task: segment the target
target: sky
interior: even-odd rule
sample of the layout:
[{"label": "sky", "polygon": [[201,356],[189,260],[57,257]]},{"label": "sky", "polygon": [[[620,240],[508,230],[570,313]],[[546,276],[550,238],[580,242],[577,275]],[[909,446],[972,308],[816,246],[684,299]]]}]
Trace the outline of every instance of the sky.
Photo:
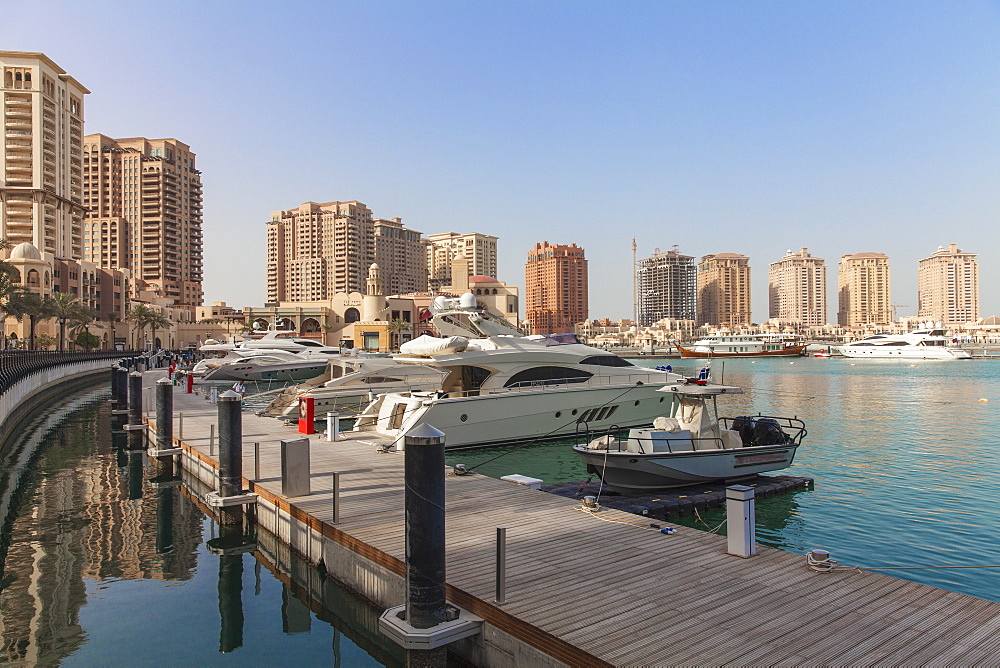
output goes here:
[{"label": "sky", "polygon": [[380,218],[401,217],[405,226],[425,233],[477,232],[499,236],[499,279],[523,287],[526,253],[538,241],[582,245],[590,262],[590,317],[632,317],[631,238],[637,238],[639,258],[676,246],[688,256],[734,251],[750,257],[754,322],[767,320],[767,265],[802,247],[827,261],[829,320],[836,321],[836,263],[845,254],[868,251],[889,254],[897,316],[916,314],[916,262],[951,242],[979,255],[982,316],[1000,314],[1000,90],[1000,0],[873,2],[552,1],[284,2],[5,0],[0,5],[0,49],[43,52],[93,92],[85,100],[85,132],[120,137],[173,137],[190,145],[204,174],[205,300],[260,307],[265,297],[265,224],[274,210],[295,208],[304,201],[361,200]]}]

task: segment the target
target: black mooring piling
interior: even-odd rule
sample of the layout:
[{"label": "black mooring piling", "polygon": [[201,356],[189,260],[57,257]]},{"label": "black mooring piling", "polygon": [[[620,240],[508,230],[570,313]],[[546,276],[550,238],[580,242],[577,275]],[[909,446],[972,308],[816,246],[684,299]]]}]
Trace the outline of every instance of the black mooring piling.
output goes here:
[{"label": "black mooring piling", "polygon": [[[218,397],[217,403],[219,432],[219,496],[224,498],[242,494],[242,396],[234,391],[227,391]],[[241,505],[221,508],[220,524],[242,524],[243,513]]]},{"label": "black mooring piling", "polygon": [[412,627],[420,629],[432,628],[447,619],[445,559],[445,434],[425,423],[409,431],[404,438],[405,450],[404,474],[405,478],[405,534],[407,595],[406,620]]}]

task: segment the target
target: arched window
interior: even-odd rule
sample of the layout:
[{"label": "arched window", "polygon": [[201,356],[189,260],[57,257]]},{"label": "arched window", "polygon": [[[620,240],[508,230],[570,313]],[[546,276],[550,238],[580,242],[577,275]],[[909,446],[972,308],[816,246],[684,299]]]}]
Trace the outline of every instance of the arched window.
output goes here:
[{"label": "arched window", "polygon": [[27,280],[27,285],[32,286],[39,286],[39,275],[38,270],[32,269],[28,271]]},{"label": "arched window", "polygon": [[4,84],[6,88],[13,88],[13,76],[11,72],[7,71],[4,78]]},{"label": "arched window", "polygon": [[498,293],[496,288],[492,289],[492,295],[497,295]]},{"label": "arched window", "polygon": [[315,333],[321,331],[320,323],[316,319],[312,318],[306,318],[302,323],[300,331],[304,333]]},{"label": "arched window", "polygon": [[49,272],[45,271],[43,279],[44,281],[44,287],[48,288],[50,285],[50,279]]},{"label": "arched window", "polygon": [[281,318],[277,323],[276,327],[280,330],[296,330],[295,324],[291,319],[287,318]]},{"label": "arched window", "polygon": [[345,311],[344,316],[345,323],[350,323],[357,322],[361,320],[361,316],[359,311],[355,308],[350,308]]},{"label": "arched window", "polygon": [[252,325],[253,331],[266,331],[269,325],[268,321],[262,318],[258,318],[253,321]]}]

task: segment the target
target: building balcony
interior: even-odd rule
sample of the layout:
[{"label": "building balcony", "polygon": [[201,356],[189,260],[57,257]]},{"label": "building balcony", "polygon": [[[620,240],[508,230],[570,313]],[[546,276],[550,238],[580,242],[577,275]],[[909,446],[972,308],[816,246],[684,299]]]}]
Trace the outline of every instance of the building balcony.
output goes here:
[{"label": "building balcony", "polygon": [[7,118],[5,121],[5,127],[9,129],[16,129],[31,128],[32,124],[30,118],[26,119],[22,118]]},{"label": "building balcony", "polygon": [[16,107],[9,107],[5,111],[5,116],[10,119],[11,118],[24,118],[31,119],[33,115],[30,110],[24,110],[20,108]]},{"label": "building balcony", "polygon": [[32,105],[30,98],[18,97],[8,94],[6,101],[7,105],[9,106],[26,107],[30,108]]}]

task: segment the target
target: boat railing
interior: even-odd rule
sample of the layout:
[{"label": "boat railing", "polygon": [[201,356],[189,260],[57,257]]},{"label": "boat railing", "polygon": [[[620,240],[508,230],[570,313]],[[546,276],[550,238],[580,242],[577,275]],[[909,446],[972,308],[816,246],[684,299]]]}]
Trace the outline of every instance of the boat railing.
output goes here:
[{"label": "boat railing", "polygon": [[751,425],[761,420],[771,421],[784,433],[789,443],[800,444],[802,440],[808,433],[803,421],[795,417],[786,417],[766,415],[759,413],[755,415],[730,417],[719,417],[719,423],[725,428],[740,432],[745,446],[752,437],[744,436],[741,421],[750,421]]},{"label": "boat railing", "polygon": [[596,375],[585,378],[571,378],[549,379],[533,381],[523,381],[507,386],[499,388],[460,390],[447,391],[448,398],[460,398],[474,396],[496,395],[522,391],[529,391],[548,387],[570,385],[578,386],[582,388],[603,387],[621,387],[649,385],[660,386],[669,384],[667,379],[651,378],[649,374],[641,374],[617,375]]}]

